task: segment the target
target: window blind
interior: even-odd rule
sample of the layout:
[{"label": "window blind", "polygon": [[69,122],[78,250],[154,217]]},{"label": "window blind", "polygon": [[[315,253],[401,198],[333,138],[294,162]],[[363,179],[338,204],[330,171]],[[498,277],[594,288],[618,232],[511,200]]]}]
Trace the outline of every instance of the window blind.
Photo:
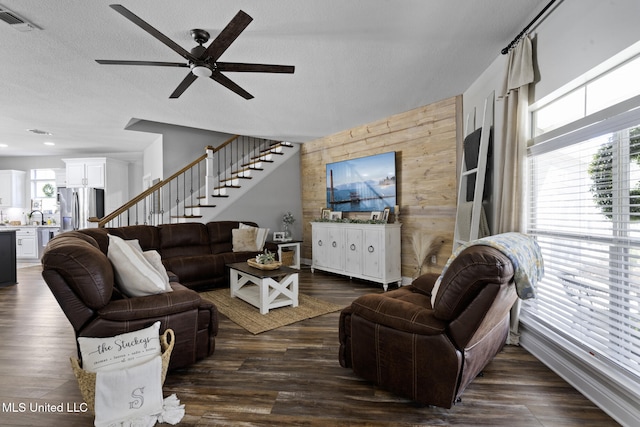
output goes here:
[{"label": "window blind", "polygon": [[581,129],[582,138],[576,138],[575,132],[559,136],[544,149],[533,147],[529,154],[528,207],[527,232],[536,237],[542,250],[545,264],[545,278],[538,284],[537,298],[523,302],[521,320],[526,323],[528,318],[543,324],[557,334],[625,375],[640,379],[640,119],[632,126],[626,121],[616,129],[611,129],[611,124],[599,124]]}]

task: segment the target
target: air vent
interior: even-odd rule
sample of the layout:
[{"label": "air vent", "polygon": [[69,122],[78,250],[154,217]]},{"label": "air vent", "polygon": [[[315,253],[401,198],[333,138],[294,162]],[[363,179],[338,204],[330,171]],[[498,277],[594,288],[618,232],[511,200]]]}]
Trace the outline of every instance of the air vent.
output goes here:
[{"label": "air vent", "polygon": [[52,136],[53,134],[47,131],[42,130],[38,129],[27,129],[27,131],[38,135],[45,135]]},{"label": "air vent", "polygon": [[19,31],[24,32],[30,31],[36,29],[40,29],[35,24],[28,22],[15,13],[0,5],[0,20],[8,24],[13,28]]}]

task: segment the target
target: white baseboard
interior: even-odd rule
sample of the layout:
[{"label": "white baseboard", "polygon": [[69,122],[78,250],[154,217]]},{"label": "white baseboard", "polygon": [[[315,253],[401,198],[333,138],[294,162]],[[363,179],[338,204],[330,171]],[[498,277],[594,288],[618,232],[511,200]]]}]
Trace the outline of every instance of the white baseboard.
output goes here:
[{"label": "white baseboard", "polygon": [[[401,281],[403,287],[412,283],[414,279],[411,277],[402,276]],[[311,266],[312,264],[312,260],[308,258],[301,258],[301,264],[304,265]],[[344,276],[347,277],[349,276]]]},{"label": "white baseboard", "polygon": [[569,343],[560,345],[562,338],[541,325],[525,324],[520,322],[520,345],[537,358],[605,412],[615,420],[624,426],[640,426],[640,387],[637,383],[621,375],[615,374],[607,375],[608,368],[597,359],[588,353],[582,357],[585,351]]}]

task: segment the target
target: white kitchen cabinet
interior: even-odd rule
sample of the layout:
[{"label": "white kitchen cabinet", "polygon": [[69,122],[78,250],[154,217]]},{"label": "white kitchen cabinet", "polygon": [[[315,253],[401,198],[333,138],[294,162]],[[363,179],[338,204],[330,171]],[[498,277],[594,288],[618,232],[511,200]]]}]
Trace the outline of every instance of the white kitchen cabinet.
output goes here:
[{"label": "white kitchen cabinet", "polygon": [[81,158],[63,159],[66,165],[66,187],[71,188],[80,188],[84,187],[104,189],[105,197],[104,201],[105,209],[105,214],[108,214],[121,206],[128,201],[129,192],[128,167],[128,163],[123,161],[102,157],[97,158]]},{"label": "white kitchen cabinet", "polygon": [[56,187],[66,187],[67,178],[66,175],[66,168],[56,168],[54,169],[53,169],[55,173],[55,183]]},{"label": "white kitchen cabinet", "polygon": [[320,222],[312,222],[312,272],[316,269],[381,283],[386,292],[389,283],[395,282],[401,285],[401,224],[367,224]]},{"label": "white kitchen cabinet", "polygon": [[107,158],[89,158],[87,159],[63,159],[66,164],[66,183],[67,187],[76,188],[81,187],[104,188],[106,180],[106,170]]},{"label": "white kitchen cabinet", "polygon": [[15,170],[0,170],[0,207],[18,207],[23,208],[25,199],[25,186],[26,172]]},{"label": "white kitchen cabinet", "polygon": [[16,259],[36,259],[39,257],[37,231],[35,227],[33,228],[18,228],[16,231]]}]

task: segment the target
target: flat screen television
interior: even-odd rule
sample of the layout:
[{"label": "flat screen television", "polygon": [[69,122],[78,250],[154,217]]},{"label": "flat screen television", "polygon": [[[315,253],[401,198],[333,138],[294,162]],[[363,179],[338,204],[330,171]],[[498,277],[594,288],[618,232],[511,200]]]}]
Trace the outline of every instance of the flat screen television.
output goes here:
[{"label": "flat screen television", "polygon": [[352,212],[361,212],[382,211],[386,206],[392,209],[396,204],[396,152],[389,152],[380,154],[337,162],[326,164],[326,187],[327,207],[333,211]]}]

